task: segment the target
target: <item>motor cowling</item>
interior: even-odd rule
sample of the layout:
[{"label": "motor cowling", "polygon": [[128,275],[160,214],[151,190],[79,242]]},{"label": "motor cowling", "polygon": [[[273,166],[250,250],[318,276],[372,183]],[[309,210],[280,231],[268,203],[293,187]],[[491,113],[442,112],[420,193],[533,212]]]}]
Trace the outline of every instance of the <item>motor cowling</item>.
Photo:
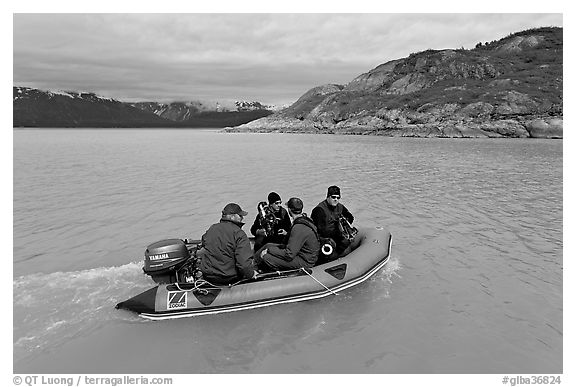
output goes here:
[{"label": "motor cowling", "polygon": [[144,265],[143,269],[144,273],[151,276],[156,283],[173,283],[179,281],[178,272],[181,268],[191,260],[191,255],[187,245],[182,239],[167,239],[153,243],[146,248],[145,255]]}]

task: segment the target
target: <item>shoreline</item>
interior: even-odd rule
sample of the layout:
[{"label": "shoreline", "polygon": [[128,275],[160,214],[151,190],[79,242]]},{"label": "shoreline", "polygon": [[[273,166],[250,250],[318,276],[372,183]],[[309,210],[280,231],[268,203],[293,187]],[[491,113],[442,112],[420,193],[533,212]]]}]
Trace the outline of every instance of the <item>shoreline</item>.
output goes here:
[{"label": "shoreline", "polygon": [[410,124],[405,123],[393,126],[383,126],[364,124],[357,122],[328,125],[310,120],[299,120],[291,118],[272,118],[268,117],[235,127],[227,127],[222,130],[227,133],[278,133],[311,134],[361,135],[395,137],[434,138],[530,138],[563,139],[563,116],[550,116],[548,117],[531,117],[524,119],[476,120],[460,120],[437,122]]}]

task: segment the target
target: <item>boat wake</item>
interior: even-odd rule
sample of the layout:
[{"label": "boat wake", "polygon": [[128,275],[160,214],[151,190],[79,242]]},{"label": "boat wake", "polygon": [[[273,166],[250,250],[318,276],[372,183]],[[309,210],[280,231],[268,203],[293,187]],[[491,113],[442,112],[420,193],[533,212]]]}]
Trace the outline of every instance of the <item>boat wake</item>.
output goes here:
[{"label": "boat wake", "polygon": [[402,267],[398,259],[392,256],[379,275],[373,278],[374,281],[379,281],[384,282],[383,291],[382,293],[384,298],[390,298],[390,289],[395,279],[402,279],[401,275],[397,273],[402,269]]},{"label": "boat wake", "polygon": [[[16,278],[13,282],[13,301],[14,321],[19,322],[14,324],[14,362],[44,351],[52,350],[76,338],[85,336],[113,322],[121,324],[151,323],[134,313],[124,313],[114,309],[117,303],[133,295],[146,290],[156,285],[151,279],[142,273],[142,262],[134,262],[117,267],[104,267],[74,272],[59,272],[47,274],[33,274]],[[361,293],[368,292],[367,299],[382,298],[389,298],[389,292],[394,280],[401,277],[397,272],[402,268],[396,258],[391,258],[383,270],[368,281],[373,286],[362,287]],[[352,292],[344,292],[344,300],[354,296]]]},{"label": "boat wake", "polygon": [[120,300],[127,297],[135,291],[144,291],[155,284],[142,271],[142,262],[133,262],[119,267],[104,267],[74,272],[58,272],[47,274],[33,274],[16,278],[13,282],[13,303],[14,321],[19,322],[14,324],[14,361],[39,351],[47,350],[60,345],[76,337],[80,337],[86,333],[100,328],[109,322],[115,320],[120,322],[137,323],[143,322],[135,315],[123,313],[119,314],[113,307]]}]

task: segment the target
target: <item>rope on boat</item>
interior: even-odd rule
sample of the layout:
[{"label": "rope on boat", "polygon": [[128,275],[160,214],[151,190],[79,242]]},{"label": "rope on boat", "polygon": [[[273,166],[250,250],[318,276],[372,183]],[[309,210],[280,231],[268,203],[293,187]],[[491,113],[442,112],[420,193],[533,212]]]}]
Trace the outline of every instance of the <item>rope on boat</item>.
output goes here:
[{"label": "rope on boat", "polygon": [[300,272],[302,270],[299,268],[297,269],[292,269],[281,271],[276,270],[276,271],[266,272],[260,273],[260,272],[254,277],[248,279],[244,278],[232,284],[226,286],[231,287],[244,283],[251,282],[254,280],[259,280],[270,277],[273,279],[275,278],[272,275],[280,276],[289,275],[292,273]]},{"label": "rope on boat", "polygon": [[181,288],[179,283],[174,283],[174,285],[178,290],[183,291],[198,291],[202,293],[203,294],[208,294],[208,290],[206,289],[201,288],[201,286],[207,284],[212,286],[214,287],[216,286],[212,284],[205,280],[201,279],[199,280],[195,280],[194,283],[194,287],[191,289],[183,289]]},{"label": "rope on boat", "polygon": [[302,268],[303,271],[319,284],[327,290],[334,295],[338,295],[338,294],[329,288],[327,287],[321,282],[313,276],[311,272],[309,272],[304,268]]},{"label": "rope on boat", "polygon": [[[334,295],[338,295],[338,294],[323,284],[323,283],[313,276],[311,270],[310,272],[304,268],[296,269],[282,271],[278,271],[272,272],[279,276],[286,273],[293,272],[302,271],[323,287],[327,290]],[[209,290],[201,288],[201,286],[207,284],[213,287],[217,288],[221,288],[223,286],[217,286],[203,279],[198,279],[194,281],[194,287],[187,291],[198,291],[204,293],[202,294],[207,294]],[[226,287],[233,287],[233,286],[246,281],[245,279],[229,285]],[[177,289],[182,291],[186,290],[180,287],[178,283],[174,283]]]}]

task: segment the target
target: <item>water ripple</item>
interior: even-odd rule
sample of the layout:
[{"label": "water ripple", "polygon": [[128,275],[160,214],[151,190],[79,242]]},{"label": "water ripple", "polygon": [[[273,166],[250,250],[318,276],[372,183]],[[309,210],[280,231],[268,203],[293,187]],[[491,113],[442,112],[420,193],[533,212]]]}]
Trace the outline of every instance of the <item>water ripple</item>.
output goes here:
[{"label": "water ripple", "polygon": [[[522,364],[516,371],[524,373],[561,372],[563,251],[562,141],[549,141],[412,139],[353,136],[274,135],[229,135],[199,131],[82,131],[19,131],[14,133],[14,340],[16,360],[33,349],[56,346],[124,319],[113,310],[113,303],[148,286],[138,265],[147,244],[169,237],[198,237],[219,218],[223,205],[234,200],[248,211],[247,223],[254,221],[257,203],[276,190],[285,202],[292,196],[301,197],[307,213],[326,196],[326,188],[334,183],[342,187],[342,202],[354,213],[358,226],[386,226],[393,235],[394,270],[382,273],[339,297],[239,314],[223,319],[207,317],[192,325],[182,322],[171,324],[172,334],[187,338],[192,328],[202,366],[197,372],[249,372],[253,371],[334,370],[321,361],[329,358],[340,372],[446,371],[501,372],[486,363],[487,353],[494,357],[494,364]],[[169,349],[186,357],[190,349],[176,346]],[[455,358],[461,359],[461,369],[445,368]],[[145,157],[165,149],[161,157]],[[338,348],[348,348],[341,360]],[[299,356],[309,352],[308,364]]]}]

